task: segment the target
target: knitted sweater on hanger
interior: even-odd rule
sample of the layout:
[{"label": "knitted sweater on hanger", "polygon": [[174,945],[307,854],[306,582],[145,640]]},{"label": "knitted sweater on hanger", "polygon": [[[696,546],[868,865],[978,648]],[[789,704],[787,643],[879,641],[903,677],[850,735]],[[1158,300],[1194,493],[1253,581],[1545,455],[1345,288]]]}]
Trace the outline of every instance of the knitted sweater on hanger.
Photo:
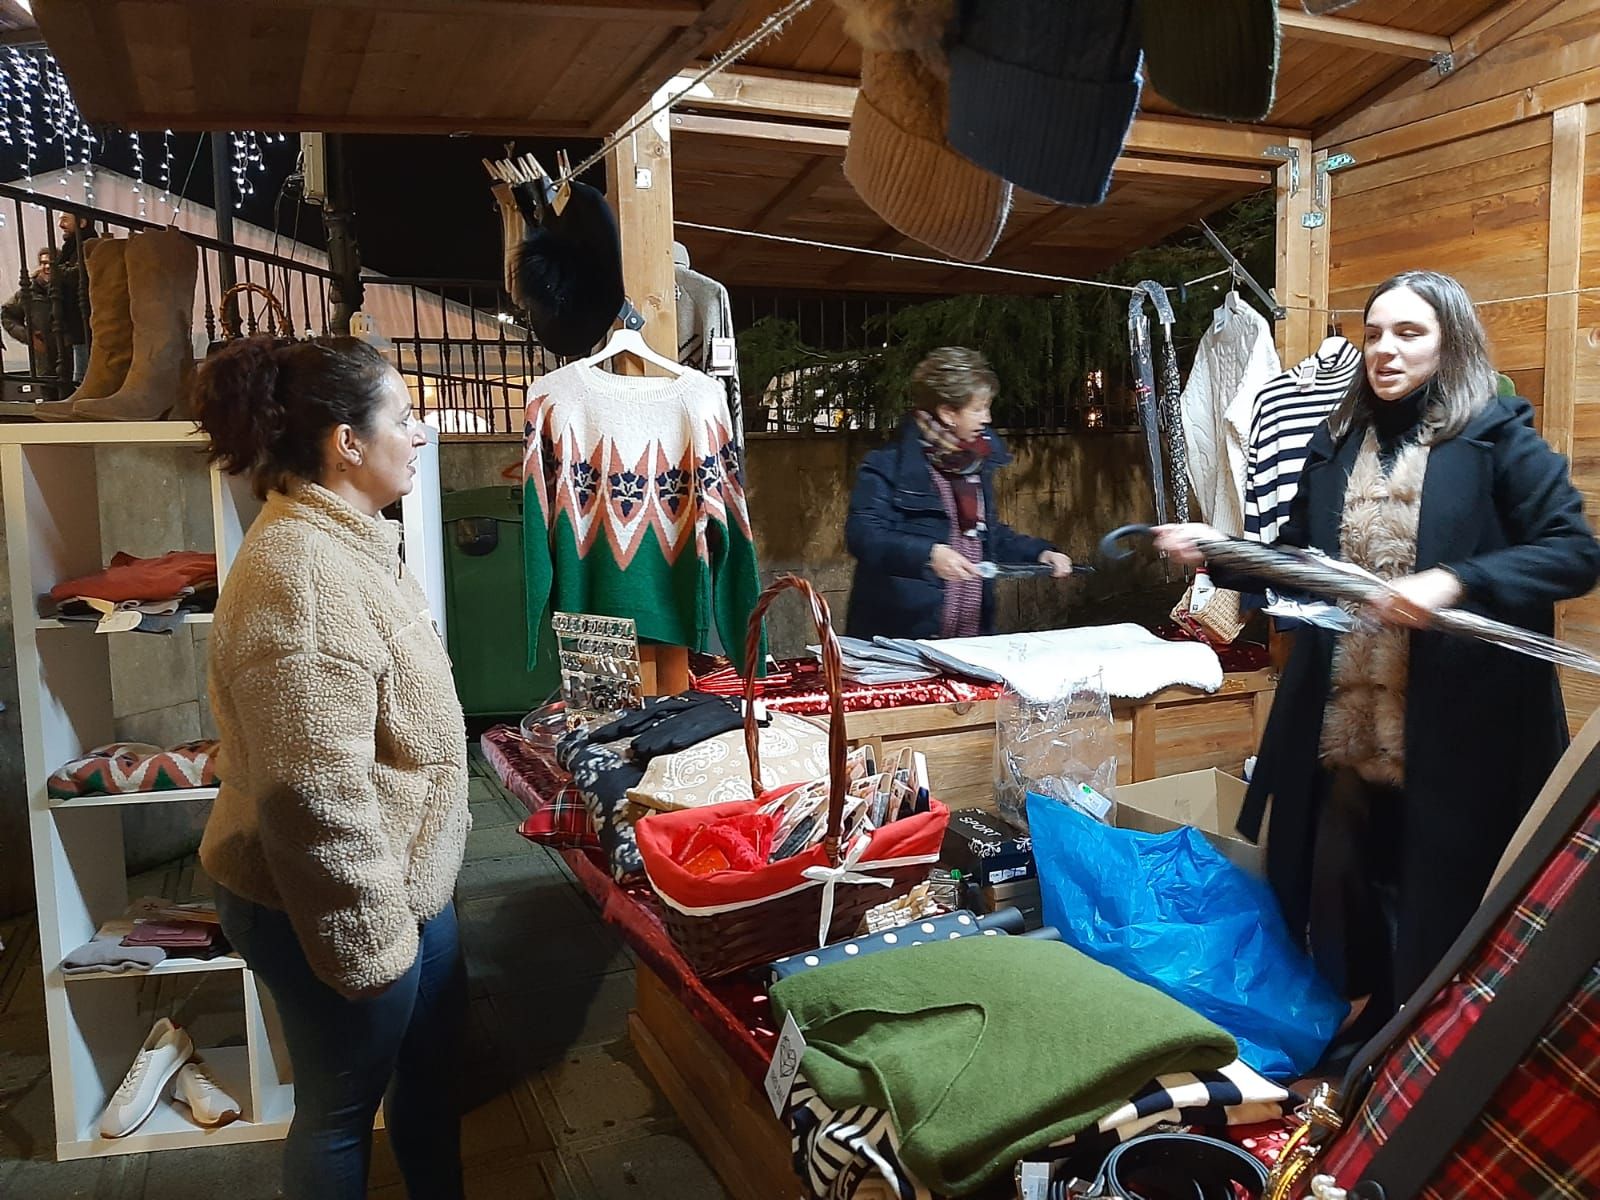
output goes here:
[{"label": "knitted sweater on hanger", "polygon": [[1312,435],[1336,407],[1362,365],[1361,351],[1345,338],[1329,338],[1317,352],[1275,378],[1262,389],[1256,398],[1247,452],[1243,534],[1247,538],[1269,544],[1275,541],[1289,514]]},{"label": "knitted sweater on hanger", "polygon": [[[686,261],[675,264],[679,362],[703,371],[708,370],[713,338],[733,338],[734,334],[730,297],[725,286],[716,280],[691,269]],[[737,368],[732,375],[720,380],[726,387],[734,442],[742,454],[744,446],[742,398]]]},{"label": "knitted sweater on hanger", "polygon": [[1180,401],[1190,476],[1201,518],[1229,536],[1239,536],[1244,528],[1245,455],[1253,403],[1261,388],[1282,370],[1267,321],[1233,292],[1217,310],[1198,347],[1190,377]]},{"label": "knitted sweater on hanger", "polygon": [[621,377],[575,363],[538,380],[529,390],[524,453],[526,601],[532,648],[548,611],[565,611],[634,619],[640,638],[704,651],[711,647],[713,628],[736,662],[742,660],[748,618],[761,589],[744,491],[735,468],[726,398],[721,383],[693,369],[678,378]]}]

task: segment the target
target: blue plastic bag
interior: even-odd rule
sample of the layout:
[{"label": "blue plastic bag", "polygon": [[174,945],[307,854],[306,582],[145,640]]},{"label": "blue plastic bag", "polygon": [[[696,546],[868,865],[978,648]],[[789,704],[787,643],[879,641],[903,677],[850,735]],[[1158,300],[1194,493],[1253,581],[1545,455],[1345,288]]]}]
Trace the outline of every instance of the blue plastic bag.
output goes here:
[{"label": "blue plastic bag", "polygon": [[1030,794],[1027,805],[1046,923],[1058,928],[1066,942],[1094,958],[1160,990],[1216,1023],[1237,1039],[1242,1061],[1269,1079],[1301,1078],[1316,1065],[1350,1007],[1321,978],[1310,959],[1292,942],[1269,887],[1230,862],[1194,828],[1151,834],[1108,827],[1058,801]]}]

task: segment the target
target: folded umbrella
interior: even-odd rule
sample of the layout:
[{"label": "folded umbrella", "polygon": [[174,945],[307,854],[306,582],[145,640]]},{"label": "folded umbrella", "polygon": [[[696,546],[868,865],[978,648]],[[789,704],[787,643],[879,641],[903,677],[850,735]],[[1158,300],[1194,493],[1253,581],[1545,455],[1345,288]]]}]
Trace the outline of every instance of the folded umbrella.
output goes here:
[{"label": "folded umbrella", "polygon": [[[1321,599],[1367,604],[1388,591],[1386,583],[1346,563],[1338,563],[1312,551],[1272,546],[1221,536],[1197,543],[1209,564],[1253,578],[1282,591],[1311,595]],[[1535,658],[1600,676],[1600,660],[1570,643],[1460,609],[1447,609],[1433,614],[1430,629],[1495,645]],[[1130,554],[1119,544],[1127,538],[1154,534],[1151,526],[1131,525],[1114,530],[1101,540],[1101,554],[1115,562]]]}]

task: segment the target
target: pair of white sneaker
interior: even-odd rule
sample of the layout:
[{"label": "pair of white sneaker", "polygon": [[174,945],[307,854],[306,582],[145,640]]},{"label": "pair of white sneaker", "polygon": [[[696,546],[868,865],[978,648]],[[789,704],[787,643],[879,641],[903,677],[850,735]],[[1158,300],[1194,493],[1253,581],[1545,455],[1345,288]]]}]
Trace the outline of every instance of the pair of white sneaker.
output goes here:
[{"label": "pair of white sneaker", "polygon": [[211,1077],[187,1032],[164,1017],[156,1022],[125,1077],[102,1114],[99,1133],[106,1138],[118,1138],[133,1132],[153,1113],[169,1082],[174,1081],[174,1098],[187,1107],[197,1124],[208,1128],[224,1125],[241,1114],[240,1104]]}]

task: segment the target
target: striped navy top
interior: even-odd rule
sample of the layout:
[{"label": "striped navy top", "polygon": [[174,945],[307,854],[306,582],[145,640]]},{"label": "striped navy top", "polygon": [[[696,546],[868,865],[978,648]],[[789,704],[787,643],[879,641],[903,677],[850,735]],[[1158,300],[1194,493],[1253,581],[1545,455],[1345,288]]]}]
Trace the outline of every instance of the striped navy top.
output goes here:
[{"label": "striped navy top", "polygon": [[1314,433],[1336,407],[1362,365],[1361,350],[1344,338],[1329,338],[1315,354],[1272,380],[1258,393],[1253,409],[1249,442],[1246,448],[1244,538],[1265,543],[1274,543],[1286,522],[1307,456],[1307,447]]}]

